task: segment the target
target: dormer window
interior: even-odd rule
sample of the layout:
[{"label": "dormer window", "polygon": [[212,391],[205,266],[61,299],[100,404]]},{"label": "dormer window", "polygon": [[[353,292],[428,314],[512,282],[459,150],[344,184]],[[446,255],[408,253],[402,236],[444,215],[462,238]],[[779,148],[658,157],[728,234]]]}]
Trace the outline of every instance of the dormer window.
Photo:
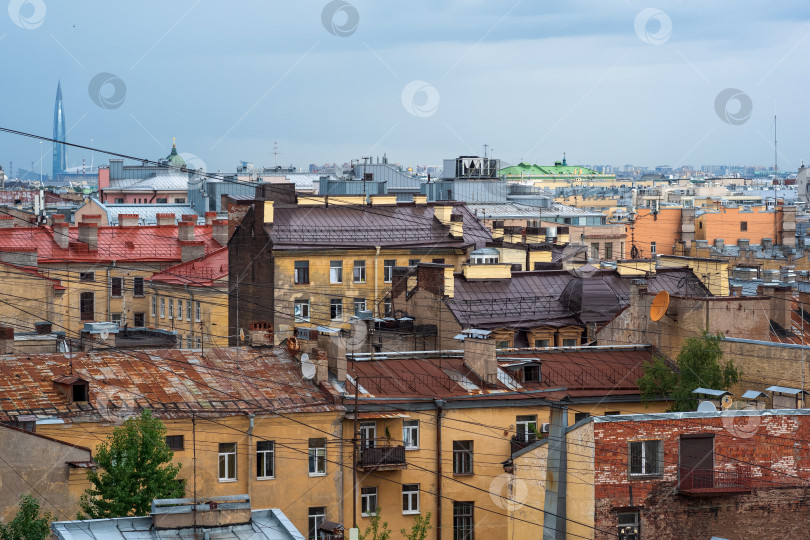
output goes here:
[{"label": "dormer window", "polygon": [[65,375],[53,379],[54,389],[65,397],[69,403],[77,403],[89,401],[89,382],[78,377],[69,375]]},{"label": "dormer window", "polygon": [[80,384],[78,383],[72,385],[72,402],[84,402],[88,401],[88,387],[87,383]]},{"label": "dormer window", "polygon": [[523,367],[524,382],[540,382],[540,365],[528,365]]}]

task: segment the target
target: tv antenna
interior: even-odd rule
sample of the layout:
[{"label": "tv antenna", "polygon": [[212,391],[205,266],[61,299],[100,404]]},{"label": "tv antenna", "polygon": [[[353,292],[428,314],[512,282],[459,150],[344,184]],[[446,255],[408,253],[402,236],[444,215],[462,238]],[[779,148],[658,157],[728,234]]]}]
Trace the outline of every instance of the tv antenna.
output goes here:
[{"label": "tv antenna", "polygon": [[277,158],[280,153],[278,150],[278,142],[274,140],[273,147],[274,163],[274,167],[278,168],[278,163]]}]

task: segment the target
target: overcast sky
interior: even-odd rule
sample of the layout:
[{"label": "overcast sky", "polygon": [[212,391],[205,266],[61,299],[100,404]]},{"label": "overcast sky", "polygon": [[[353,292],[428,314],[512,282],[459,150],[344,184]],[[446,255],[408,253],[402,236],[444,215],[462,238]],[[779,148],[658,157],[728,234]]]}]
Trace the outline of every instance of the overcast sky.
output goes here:
[{"label": "overcast sky", "polygon": [[[179,152],[195,154],[209,171],[233,171],[240,160],[273,166],[273,143],[278,140],[280,164],[308,165],[384,154],[404,164],[439,164],[443,158],[483,153],[483,144],[490,144],[495,156],[510,162],[550,163],[566,152],[570,163],[658,165],[773,164],[773,116],[778,115],[779,169],[796,170],[802,158],[810,159],[808,67],[810,52],[810,2],[795,0],[674,1],[600,0],[445,1],[395,0],[221,2],[212,0],[115,2],[10,0],[7,16],[0,15],[0,52],[4,68],[0,85],[0,126],[51,136],[56,81],[62,82],[69,141],[152,159],[166,155],[175,136]],[[0,138],[0,164],[26,168],[39,161],[40,143],[3,134]],[[85,152],[68,150],[69,166],[80,165]],[[50,145],[45,143],[45,171],[50,171]]]}]

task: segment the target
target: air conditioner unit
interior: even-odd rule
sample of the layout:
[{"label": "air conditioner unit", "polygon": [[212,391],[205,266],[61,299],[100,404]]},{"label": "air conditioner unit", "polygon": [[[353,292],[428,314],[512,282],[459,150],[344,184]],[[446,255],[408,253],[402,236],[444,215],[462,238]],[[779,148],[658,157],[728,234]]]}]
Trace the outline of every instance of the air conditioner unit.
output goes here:
[{"label": "air conditioner unit", "polygon": [[550,424],[548,423],[543,423],[541,424],[540,433],[549,433],[550,431]]}]

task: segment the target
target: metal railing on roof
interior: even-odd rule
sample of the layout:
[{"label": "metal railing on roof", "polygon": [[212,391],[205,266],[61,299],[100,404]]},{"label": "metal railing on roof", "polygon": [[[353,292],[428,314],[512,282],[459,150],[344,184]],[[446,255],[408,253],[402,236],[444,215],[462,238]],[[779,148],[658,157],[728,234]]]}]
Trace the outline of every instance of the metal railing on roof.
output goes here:
[{"label": "metal railing on roof", "polygon": [[550,296],[530,296],[517,298],[493,298],[461,300],[457,299],[453,301],[454,309],[465,315],[484,314],[488,316],[499,316],[545,314],[568,314],[571,313],[562,308],[557,298]]},{"label": "metal railing on roof", "polygon": [[372,227],[348,227],[308,228],[274,225],[271,234],[274,241],[295,241],[305,243],[314,243],[335,241],[372,242],[382,240],[400,242],[408,241],[419,242],[435,242],[438,236],[444,236],[445,229],[440,226],[400,226],[388,228],[380,226]]}]

